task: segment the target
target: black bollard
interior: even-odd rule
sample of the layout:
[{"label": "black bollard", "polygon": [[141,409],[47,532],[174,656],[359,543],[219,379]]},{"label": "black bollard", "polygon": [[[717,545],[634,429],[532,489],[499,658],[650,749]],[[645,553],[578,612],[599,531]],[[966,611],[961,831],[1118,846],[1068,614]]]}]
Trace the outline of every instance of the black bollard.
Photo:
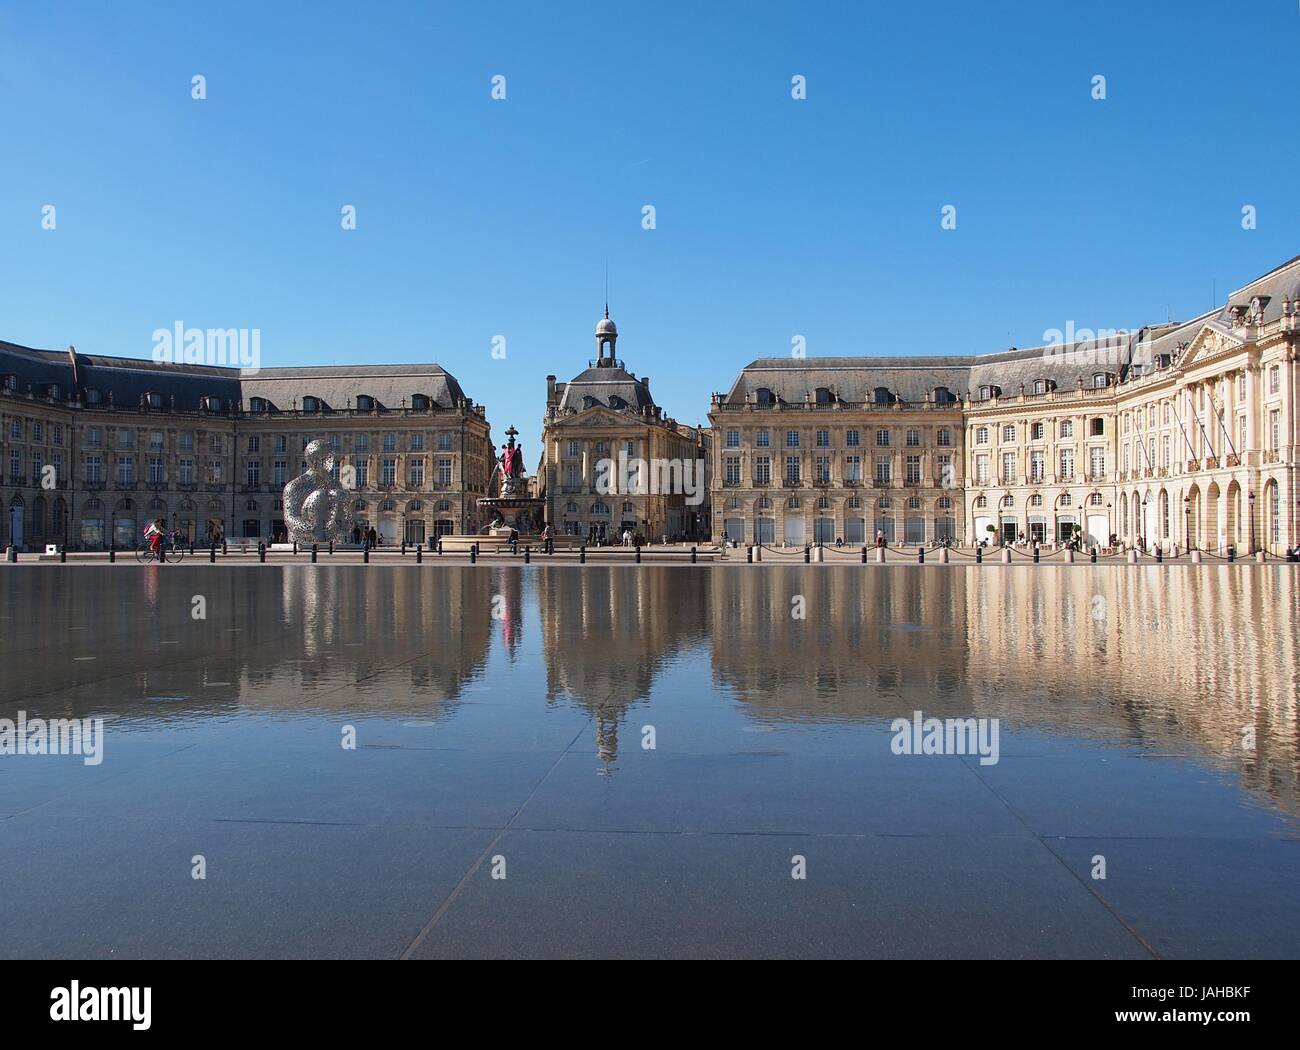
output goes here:
[{"label": "black bollard", "polygon": [[222,542],[222,553],[223,557],[227,555],[228,552],[227,547],[227,541],[223,535]]},{"label": "black bollard", "polygon": [[586,564],[586,547],[585,543],[580,545],[580,564]]},{"label": "black bollard", "polygon": [[363,564],[369,564],[370,560],[370,548],[368,542],[363,548]]},{"label": "black bollard", "polygon": [[[115,554],[115,548],[110,545],[108,553],[109,553],[109,562],[114,563],[116,559]],[[9,561],[16,561],[16,551],[11,547],[8,551]]]},{"label": "black bollard", "polygon": [[67,559],[67,554],[66,549],[60,547],[60,555],[59,559],[61,563],[66,563]]},{"label": "black bollard", "polygon": [[328,549],[329,556],[333,556],[334,552],[334,543],[333,539],[330,539]]},{"label": "black bollard", "polygon": [[977,546],[975,549],[975,560],[977,564],[982,564],[982,548]]},{"label": "black bollard", "polygon": [[747,547],[747,563],[752,564],[753,562],[753,550],[752,546]]},{"label": "black bollard", "polygon": [[191,537],[189,544],[189,553],[192,557],[194,555],[195,551],[193,539]]},{"label": "black bollard", "polygon": [[293,549],[292,551],[295,556],[298,552],[298,545],[296,539],[293,542]]},{"label": "black bollard", "polygon": [[861,564],[868,564],[868,549],[864,544],[861,549]]},{"label": "black bollard", "polygon": [[918,564],[925,564],[925,552],[923,546],[918,549]]},{"label": "black bollard", "polygon": [[314,565],[318,560],[318,545],[313,542],[311,550],[311,561]]},{"label": "black bollard", "polygon": [[635,549],[635,562],[640,565],[641,562],[641,550],[640,545],[637,545]]},{"label": "black bollard", "polygon": [[259,541],[258,548],[258,558],[260,563],[265,563],[266,559],[266,548],[265,543]]},{"label": "black bollard", "polygon": [[524,564],[530,564],[530,555],[531,549],[529,545],[525,545],[524,550]]},{"label": "black bollard", "polygon": [[1227,547],[1228,558],[1228,562],[1231,563],[1235,562],[1236,558],[1236,552],[1235,545],[1231,545]]},{"label": "black bollard", "polygon": [[471,564],[476,564],[478,555],[478,543],[472,543],[470,550],[470,560]]},{"label": "black bollard", "polygon": [[1155,559],[1158,564],[1163,562],[1163,550],[1159,545],[1155,549]]},{"label": "black bollard", "polygon": [[401,544],[401,550],[400,552],[402,557],[404,557],[406,553],[406,542],[404,538]]},{"label": "black bollard", "polygon": [[1094,564],[1097,562],[1097,550],[1095,546],[1090,550],[1090,562]]},{"label": "black bollard", "polygon": [[416,545],[416,560],[417,564],[422,564],[423,547]]},{"label": "black bollard", "polygon": [[807,544],[804,551],[804,560],[805,564],[810,564],[810,548]]},{"label": "black bollard", "polygon": [[1039,548],[1036,544],[1033,549],[1033,561],[1036,565],[1040,560],[1040,552]]},{"label": "black bollard", "polygon": [[691,552],[691,560],[692,564],[697,563],[697,547],[692,545]]},{"label": "black bollard", "polygon": [[210,547],[209,555],[209,559],[210,563],[215,563],[216,559],[216,546],[214,541]]}]

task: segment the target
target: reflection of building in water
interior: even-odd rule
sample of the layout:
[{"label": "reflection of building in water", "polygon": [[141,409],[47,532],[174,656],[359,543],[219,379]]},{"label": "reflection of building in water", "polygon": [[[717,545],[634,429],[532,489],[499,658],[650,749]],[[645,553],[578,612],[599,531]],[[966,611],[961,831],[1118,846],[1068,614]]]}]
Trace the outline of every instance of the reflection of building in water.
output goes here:
[{"label": "reflection of building in water", "polygon": [[596,725],[596,746],[603,761],[610,763],[617,757],[619,728],[630,706],[647,697],[663,666],[682,650],[702,644],[706,636],[708,574],[686,570],[589,567],[581,572],[563,568],[541,570],[536,577],[546,663],[548,702],[565,697],[590,714]]},{"label": "reflection of building in water", "polygon": [[[0,702],[25,696],[36,711],[40,695],[56,696],[84,680],[89,668],[110,678],[92,694],[78,690],[85,703],[124,718],[169,719],[250,707],[293,714],[340,710],[356,716],[435,711],[458,700],[464,685],[482,675],[490,644],[493,582],[488,574],[447,566],[435,573],[352,566],[214,570],[181,566],[134,570],[86,568],[77,570],[76,602],[69,601],[64,577],[38,569],[24,574],[24,608],[40,631],[24,664],[22,633],[11,632],[9,652],[21,656],[0,664]],[[84,651],[99,654],[95,663],[76,663],[68,658]],[[193,598],[203,597],[205,619],[192,619]],[[41,687],[32,688],[33,661]],[[49,637],[61,639],[58,647],[45,644]]]},{"label": "reflection of building in water", "polygon": [[[974,714],[1052,733],[1109,733],[1160,750],[1205,752],[1234,767],[1246,787],[1300,811],[1295,683],[1300,672],[1300,647],[1290,621],[1300,585],[1289,570],[1167,567],[1089,569],[988,567],[980,570],[858,567],[808,569],[790,568],[713,572],[710,601],[715,679],[762,718],[795,720],[889,720],[917,709],[940,717]],[[793,619],[791,599],[803,595],[807,619]]]}]

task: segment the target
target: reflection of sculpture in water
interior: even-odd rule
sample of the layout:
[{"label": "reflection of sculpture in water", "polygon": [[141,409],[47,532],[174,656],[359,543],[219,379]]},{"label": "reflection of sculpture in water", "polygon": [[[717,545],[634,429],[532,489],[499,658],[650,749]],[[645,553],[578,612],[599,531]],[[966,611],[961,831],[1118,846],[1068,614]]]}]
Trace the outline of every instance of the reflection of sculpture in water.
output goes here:
[{"label": "reflection of sculpture in water", "polygon": [[350,492],[334,481],[330,473],[334,463],[334,455],[323,440],[314,440],[305,447],[304,454],[308,470],[285,485],[283,496],[284,519],[291,539],[303,544],[345,540],[353,524],[352,499]]}]

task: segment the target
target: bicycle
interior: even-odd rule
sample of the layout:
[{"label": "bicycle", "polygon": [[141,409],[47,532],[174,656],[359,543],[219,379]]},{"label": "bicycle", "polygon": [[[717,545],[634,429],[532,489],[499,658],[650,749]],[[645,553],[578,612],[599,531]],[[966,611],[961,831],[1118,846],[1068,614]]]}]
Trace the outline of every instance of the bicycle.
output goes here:
[{"label": "bicycle", "polygon": [[156,560],[163,563],[180,563],[184,556],[184,549],[174,532],[168,536],[159,546],[156,552],[150,541],[146,539],[135,552],[137,562],[141,564],[147,564]]}]

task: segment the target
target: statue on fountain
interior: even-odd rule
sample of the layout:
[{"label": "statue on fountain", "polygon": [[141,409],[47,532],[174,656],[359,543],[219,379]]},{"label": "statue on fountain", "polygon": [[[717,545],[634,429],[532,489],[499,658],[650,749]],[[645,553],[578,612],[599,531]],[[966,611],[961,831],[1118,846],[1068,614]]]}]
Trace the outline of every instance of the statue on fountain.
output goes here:
[{"label": "statue on fountain", "polygon": [[524,474],[522,447],[516,444],[517,430],[512,426],[507,431],[508,443],[502,446],[502,453],[498,460],[498,468],[502,474],[501,496],[506,497],[527,496],[527,485]]}]

